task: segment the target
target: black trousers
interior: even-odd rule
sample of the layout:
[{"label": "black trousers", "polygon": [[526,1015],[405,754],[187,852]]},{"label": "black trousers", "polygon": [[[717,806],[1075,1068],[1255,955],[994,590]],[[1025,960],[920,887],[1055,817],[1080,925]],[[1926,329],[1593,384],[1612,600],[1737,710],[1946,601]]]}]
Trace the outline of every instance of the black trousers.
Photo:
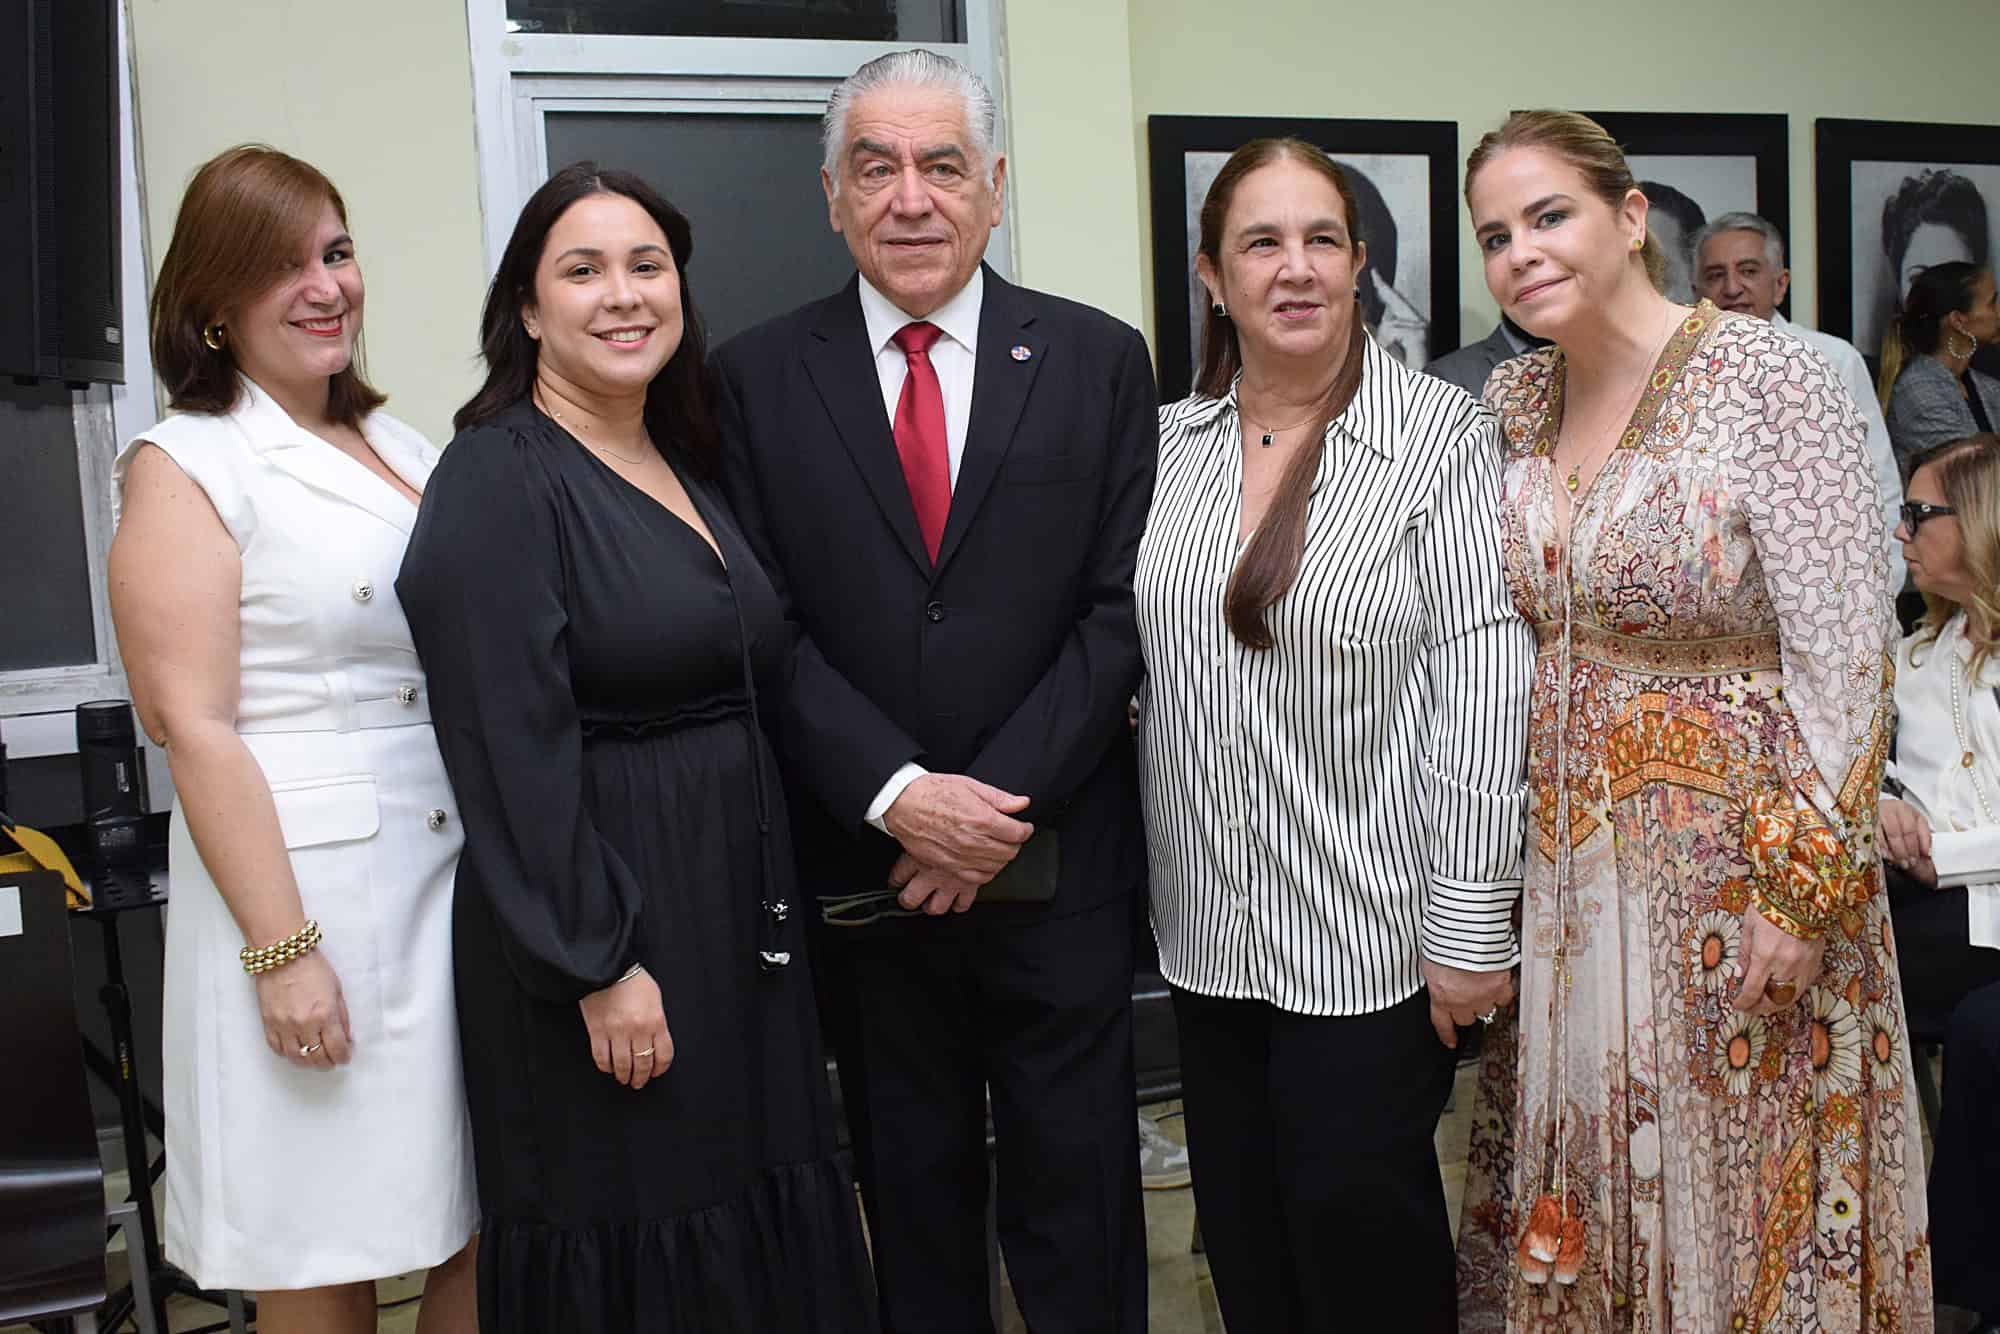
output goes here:
[{"label": "black trousers", "polygon": [[2000,982],[1970,993],[1949,1018],[1941,1115],[1928,1179],[1935,1293],[1939,1301],[1983,1313],[1989,1319],[2000,1319],[2000,1180]]},{"label": "black trousers", "polygon": [[1885,867],[1899,970],[1910,1029],[1916,1035],[1933,1040],[1942,1035],[1954,1010],[1968,994],[2000,979],[2000,951],[1972,946],[1969,939],[1967,891],[1963,888],[1935,889],[1921,884],[1894,867]]},{"label": "black trousers", "polygon": [[1231,1334],[1447,1334],[1456,1330],[1455,1261],[1433,1136],[1451,1087],[1455,1061],[1431,1028],[1427,990],[1384,1011],[1349,1017],[1300,1016],[1259,1001],[1216,999],[1174,988],[1193,1185],[1219,1307]]},{"label": "black trousers", "polygon": [[1143,1334],[1147,1324],[1146,1243],[1138,1176],[1132,1019],[1133,909],[1122,895],[1103,906],[1052,919],[997,905],[957,916],[889,921],[865,928],[824,930],[818,941],[826,1027],[836,1054],[870,1230],[885,1334],[992,1334],[985,1236],[989,1181],[985,1128],[988,1093],[995,1139],[996,1229],[1017,1302],[1032,1334]]}]

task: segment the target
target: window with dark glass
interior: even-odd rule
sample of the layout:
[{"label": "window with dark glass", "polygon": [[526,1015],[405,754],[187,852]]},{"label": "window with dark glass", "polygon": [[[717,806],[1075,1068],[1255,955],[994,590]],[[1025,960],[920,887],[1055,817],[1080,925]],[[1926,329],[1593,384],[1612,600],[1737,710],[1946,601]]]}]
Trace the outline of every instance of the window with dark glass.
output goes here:
[{"label": "window with dark glass", "polygon": [[742,330],[836,290],[855,270],[843,239],[831,230],[820,178],[819,116],[790,114],[631,113],[553,111],[546,116],[547,159],[552,171],[582,158],[640,174],[690,218],[694,244],[688,279],[713,345]]},{"label": "window with dark glass", "polygon": [[750,37],[942,44],[966,41],[964,0],[565,0],[507,0],[508,30],[523,33]]}]

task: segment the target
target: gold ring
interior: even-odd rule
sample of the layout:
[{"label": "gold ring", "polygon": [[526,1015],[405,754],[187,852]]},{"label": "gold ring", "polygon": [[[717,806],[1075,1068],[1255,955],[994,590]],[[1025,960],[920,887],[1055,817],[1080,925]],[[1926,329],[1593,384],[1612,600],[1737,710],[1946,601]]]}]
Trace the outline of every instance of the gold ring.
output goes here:
[{"label": "gold ring", "polygon": [[635,1058],[640,1057],[649,1057],[653,1055],[656,1049],[650,1046],[642,1050],[635,1050],[633,1054]]},{"label": "gold ring", "polygon": [[1768,980],[1765,988],[1767,996],[1775,1003],[1782,1006],[1791,1004],[1797,999],[1798,989],[1796,982],[1786,979]]}]

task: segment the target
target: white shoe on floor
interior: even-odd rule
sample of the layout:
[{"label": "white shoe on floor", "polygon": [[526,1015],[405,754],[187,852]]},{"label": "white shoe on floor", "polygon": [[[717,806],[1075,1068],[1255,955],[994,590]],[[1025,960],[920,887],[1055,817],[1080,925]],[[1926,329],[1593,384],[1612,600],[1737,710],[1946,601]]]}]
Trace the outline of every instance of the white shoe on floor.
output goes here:
[{"label": "white shoe on floor", "polygon": [[1142,1113],[1138,1113],[1138,1130],[1140,1149],[1140,1168],[1142,1187],[1147,1190],[1165,1190],[1183,1188],[1191,1184],[1189,1150],[1163,1133],[1156,1121]]}]

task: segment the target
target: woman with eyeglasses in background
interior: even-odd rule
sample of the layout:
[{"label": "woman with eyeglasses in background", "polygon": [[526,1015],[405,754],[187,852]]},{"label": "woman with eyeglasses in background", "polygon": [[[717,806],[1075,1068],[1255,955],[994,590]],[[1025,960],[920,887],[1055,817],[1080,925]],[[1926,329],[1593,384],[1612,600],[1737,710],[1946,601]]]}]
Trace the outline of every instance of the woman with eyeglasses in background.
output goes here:
[{"label": "woman with eyeglasses in background", "polygon": [[1897,531],[1913,580],[1924,596],[1925,614],[1897,653],[1898,746],[1878,812],[1911,1033],[1946,1033],[1951,1068],[1929,1176],[1934,1278],[1938,1300],[2000,1320],[2000,1220],[1989,1203],[2000,1194],[2000,950],[1974,946],[1968,929],[1975,885],[2000,881],[2000,435],[1982,434],[1944,444],[1917,458]]}]

